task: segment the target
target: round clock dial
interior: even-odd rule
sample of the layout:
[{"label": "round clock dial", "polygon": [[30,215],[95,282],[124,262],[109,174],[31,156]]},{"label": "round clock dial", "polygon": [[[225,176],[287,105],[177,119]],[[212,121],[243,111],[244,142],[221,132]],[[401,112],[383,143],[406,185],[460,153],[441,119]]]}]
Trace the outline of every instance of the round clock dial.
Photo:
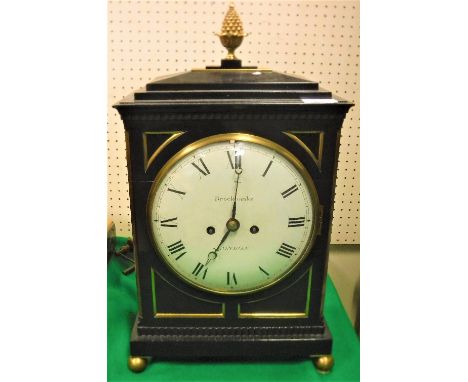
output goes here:
[{"label": "round clock dial", "polygon": [[157,251],[176,274],[190,284],[215,293],[228,294],[250,293],[267,287],[277,282],[293,270],[309,252],[315,238],[318,219],[318,199],[312,180],[298,159],[282,147],[266,139],[246,134],[222,134],[200,140],[187,147],[174,156],[161,170],[152,186],[148,206],[149,225]]}]

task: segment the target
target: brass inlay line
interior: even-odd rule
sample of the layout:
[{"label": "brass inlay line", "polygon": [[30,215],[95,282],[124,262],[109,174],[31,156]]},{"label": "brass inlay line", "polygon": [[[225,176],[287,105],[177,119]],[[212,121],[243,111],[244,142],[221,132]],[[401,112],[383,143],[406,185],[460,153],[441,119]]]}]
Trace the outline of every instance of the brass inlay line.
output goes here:
[{"label": "brass inlay line", "polygon": [[[165,147],[180,136],[186,132],[183,131],[172,131],[168,132],[143,132],[143,143],[144,163],[145,173],[152,163]],[[147,135],[164,135],[164,134],[168,135],[171,134],[156,150],[151,156],[152,157],[148,158]]]},{"label": "brass inlay line", "polygon": [[154,271],[155,270],[151,269],[152,294],[153,310],[153,314],[155,318],[225,318],[225,303],[221,303],[221,312],[217,313],[179,313],[161,312],[157,312],[155,282]]},{"label": "brass inlay line", "polygon": [[[313,160],[317,166],[320,172],[321,170],[322,158],[323,154],[324,132],[320,131],[290,131],[286,132],[282,132],[293,140],[302,147]],[[319,142],[318,157],[314,154],[306,144],[296,135],[300,134],[319,134]]]},{"label": "brass inlay line", "polygon": [[320,210],[319,214],[320,212],[319,222],[318,231],[317,235],[321,235],[322,233],[323,217],[323,205],[320,205]]},{"label": "brass inlay line", "polygon": [[306,317],[310,316],[309,315],[310,305],[310,299],[312,283],[312,265],[309,269],[308,281],[308,285],[305,310]]},{"label": "brass inlay line", "polygon": [[[324,267],[322,277],[323,277],[321,293],[320,310],[320,314],[323,315],[325,295],[326,291],[327,281],[328,267],[329,255],[329,251],[325,251]],[[333,173],[334,173],[332,189],[335,189],[336,183],[336,177],[338,166],[338,156],[340,145],[341,133],[340,129],[336,134],[335,149],[335,153],[336,153],[333,166]],[[329,233],[329,239],[331,234]]]},{"label": "brass inlay line", "polygon": [[290,318],[309,318],[310,301],[310,297],[312,281],[312,267],[309,268],[306,302],[304,312],[264,312],[242,313],[241,310],[241,304],[238,304],[238,318],[259,318],[263,319]]},{"label": "brass inlay line", "polygon": [[224,318],[224,313],[156,313],[155,317],[158,318]]},{"label": "brass inlay line", "polygon": [[155,282],[154,275],[154,271],[151,267],[151,274],[152,292],[152,297],[153,311],[153,315],[156,316],[157,307],[156,306],[156,297]]},{"label": "brass inlay line", "polygon": [[308,316],[304,313],[239,313],[239,318],[305,318]]}]

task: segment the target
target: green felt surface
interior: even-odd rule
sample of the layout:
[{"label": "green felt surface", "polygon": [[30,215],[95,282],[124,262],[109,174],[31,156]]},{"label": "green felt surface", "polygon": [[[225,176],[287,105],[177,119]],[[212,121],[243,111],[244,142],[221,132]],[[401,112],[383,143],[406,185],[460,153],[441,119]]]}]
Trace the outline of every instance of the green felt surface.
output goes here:
[{"label": "green felt surface", "polygon": [[[108,285],[108,318],[107,332],[108,350],[107,361],[108,381],[112,382],[121,381],[156,381],[160,382],[195,381],[205,382],[234,381],[298,381],[326,381],[330,382],[343,381],[359,381],[359,362],[360,356],[358,339],[347,316],[331,280],[327,279],[327,284],[325,308],[325,316],[334,339],[333,352],[335,359],[335,365],[331,373],[324,375],[317,373],[311,362],[307,360],[283,362],[151,362],[145,371],[139,374],[132,373],[127,367],[130,334],[137,309],[135,274],[124,276],[121,272],[129,264],[115,257],[109,262],[107,279]],[[117,248],[124,243],[124,239],[118,239]]]}]

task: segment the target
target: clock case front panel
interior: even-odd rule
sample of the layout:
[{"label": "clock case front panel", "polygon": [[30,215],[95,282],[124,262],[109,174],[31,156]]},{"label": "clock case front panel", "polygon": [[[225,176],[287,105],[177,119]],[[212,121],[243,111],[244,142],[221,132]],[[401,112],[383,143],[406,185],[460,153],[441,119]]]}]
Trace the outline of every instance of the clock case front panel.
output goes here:
[{"label": "clock case front panel", "polygon": [[[182,358],[283,358],[330,354],[332,342],[322,314],[323,308],[339,140],[339,132],[346,113],[351,104],[343,100],[327,104],[307,104],[292,96],[300,87],[307,88],[309,96],[320,98],[331,97],[330,93],[319,89],[316,83],[272,72],[271,81],[245,83],[242,73],[207,70],[180,75],[169,79],[148,84],[145,91],[138,92],[116,105],[123,119],[126,133],[131,213],[137,272],[139,311],[132,331],[131,355],[173,359]],[[288,276],[270,288],[251,294],[238,296],[218,295],[197,289],[181,280],[171,271],[157,253],[151,239],[147,215],[147,202],[152,183],[161,167],[175,154],[189,144],[199,139],[222,133],[246,133],[266,138],[286,148],[300,160],[312,177],[317,190],[321,213],[321,222],[314,246],[304,261]]]}]

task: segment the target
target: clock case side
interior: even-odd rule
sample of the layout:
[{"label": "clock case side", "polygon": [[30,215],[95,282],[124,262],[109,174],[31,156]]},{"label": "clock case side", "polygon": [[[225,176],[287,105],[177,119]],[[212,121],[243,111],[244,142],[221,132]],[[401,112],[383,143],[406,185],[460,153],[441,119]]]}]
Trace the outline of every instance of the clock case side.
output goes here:
[{"label": "clock case side", "polygon": [[[241,354],[250,357],[268,355],[272,352],[283,357],[289,355],[302,356],[314,354],[331,354],[331,337],[322,316],[336,172],[340,129],[345,115],[351,104],[344,101],[337,104],[323,105],[266,104],[260,101],[251,100],[242,104],[151,104],[136,102],[115,105],[124,120],[129,153],[128,162],[133,234],[136,249],[137,277],[139,289],[140,314],[135,324],[131,345],[131,354],[175,358],[192,358],[195,344],[213,344],[219,334],[233,345],[230,349],[212,347],[207,354],[196,352],[201,356],[234,357]],[[158,258],[151,244],[146,219],[146,202],[151,184],[159,170],[172,155],[191,142],[211,135],[230,132],[253,134],[266,138],[286,147],[305,165],[314,180],[323,210],[320,235],[306,260],[293,273],[269,290],[245,296],[216,296],[190,287],[176,278]],[[154,282],[165,283],[164,293],[169,300],[180,301],[180,293],[193,298],[185,301],[184,309],[189,312],[199,310],[199,301],[205,301],[209,304],[222,304],[222,318],[214,320],[200,316],[156,317],[154,310]],[[280,311],[285,301],[293,300],[306,289],[307,299],[307,316],[300,318],[239,318],[239,306],[253,304]],[[147,168],[145,162],[148,155],[143,146],[145,134],[184,132],[165,147]],[[321,132],[324,136],[321,169],[312,159],[307,151],[285,132],[293,132],[310,150],[314,149],[300,133]],[[248,339],[255,345],[247,350],[242,342]],[[281,341],[288,343],[285,353],[280,345]],[[199,336],[200,342],[194,341],[192,336]],[[266,340],[273,348],[262,345]],[[181,305],[176,301],[173,310]],[[306,277],[311,268],[311,278]],[[164,342],[164,350],[159,349]],[[189,302],[198,300],[197,304]]]}]

